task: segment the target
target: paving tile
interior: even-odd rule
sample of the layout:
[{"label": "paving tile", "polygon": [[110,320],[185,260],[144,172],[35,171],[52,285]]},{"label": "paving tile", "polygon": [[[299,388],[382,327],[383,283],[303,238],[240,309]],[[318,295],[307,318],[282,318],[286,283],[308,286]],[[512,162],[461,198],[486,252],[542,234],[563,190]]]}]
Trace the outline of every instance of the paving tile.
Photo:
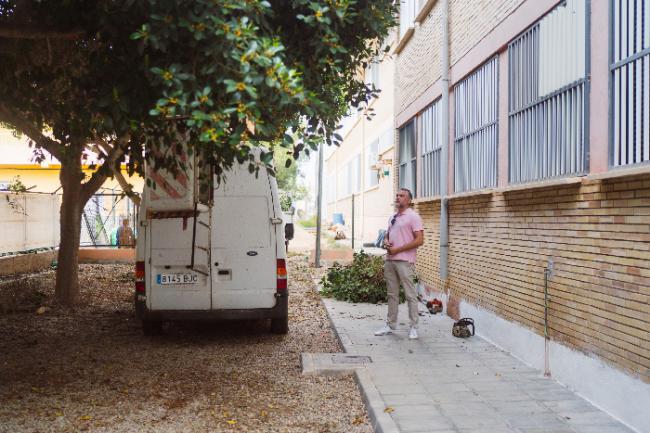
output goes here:
[{"label": "paving tile", "polygon": [[433,405],[434,403],[432,398],[429,393],[406,393],[402,394],[382,394],[384,400],[386,405],[390,406],[409,405]]},{"label": "paving tile", "polygon": [[[403,324],[393,335],[374,337],[372,333],[383,325],[386,312],[386,305],[350,304],[329,300],[324,300],[332,321],[348,353],[371,356],[372,360],[364,369],[375,390],[374,394],[377,401],[371,402],[371,410],[381,411],[382,419],[394,423],[387,427],[381,426],[383,431],[412,433],[632,433],[629,429],[555,381],[544,377],[541,372],[525,365],[507,353],[476,336],[466,340],[456,339],[450,335],[452,320],[445,316],[421,316],[419,340],[409,341],[407,337],[408,328]],[[407,316],[405,306],[401,304],[399,313],[403,323]],[[388,417],[382,410],[388,405],[395,410]]]},{"label": "paving tile", "polygon": [[441,418],[435,419],[413,416],[415,417],[394,417],[395,421],[401,432],[408,433],[427,431],[431,431],[450,430],[455,431],[455,426],[446,420]]}]

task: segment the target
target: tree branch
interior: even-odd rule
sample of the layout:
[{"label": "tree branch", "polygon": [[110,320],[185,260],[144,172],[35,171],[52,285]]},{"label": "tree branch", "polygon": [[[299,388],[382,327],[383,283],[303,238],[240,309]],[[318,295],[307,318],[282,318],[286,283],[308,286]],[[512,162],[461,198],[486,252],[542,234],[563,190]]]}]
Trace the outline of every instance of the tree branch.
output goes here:
[{"label": "tree branch", "polygon": [[99,169],[94,172],[89,180],[82,185],[81,198],[83,203],[87,202],[92,196],[102,185],[108,177],[108,172],[111,171],[117,160],[123,156],[125,144],[130,140],[130,134],[126,134],[115,141],[116,144],[112,145],[104,161],[101,165]]},{"label": "tree branch", "polygon": [[35,40],[48,39],[71,40],[78,40],[84,35],[84,31],[80,30],[73,30],[65,32],[53,31],[47,31],[19,28],[0,28],[0,38],[15,39],[26,39]]},{"label": "tree branch", "polygon": [[0,121],[7,123],[11,125],[34,141],[38,147],[42,147],[44,149],[60,161],[63,161],[63,156],[64,146],[60,143],[50,138],[43,134],[42,130],[23,117],[18,113],[8,108],[4,105],[0,103]]},{"label": "tree branch", "polygon": [[[111,167],[115,178],[125,194],[133,201],[136,206],[139,206],[141,201],[140,195],[133,191],[133,185],[129,183],[123,175],[119,166],[114,165]],[[111,147],[104,139],[98,139],[97,148],[107,154],[109,153]]]}]

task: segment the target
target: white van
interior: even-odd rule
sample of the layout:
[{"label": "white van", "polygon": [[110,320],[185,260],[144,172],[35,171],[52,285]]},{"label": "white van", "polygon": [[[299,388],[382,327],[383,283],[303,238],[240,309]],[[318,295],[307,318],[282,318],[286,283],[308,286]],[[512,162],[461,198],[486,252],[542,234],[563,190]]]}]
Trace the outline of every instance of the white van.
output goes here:
[{"label": "white van", "polygon": [[145,187],[140,211],[136,255],[136,292],[135,297],[136,315],[142,320],[143,332],[148,335],[161,332],[163,321],[218,319],[271,319],[271,332],[285,334],[288,330],[288,302],[286,256],[282,215],[275,178],[260,170],[258,176],[249,173],[247,167],[235,164],[222,183],[214,188],[207,205],[194,200],[190,189],[199,187],[187,181],[194,175],[185,176],[185,182],[177,176],[161,176],[160,172],[148,174],[152,185],[157,182],[157,188]]}]

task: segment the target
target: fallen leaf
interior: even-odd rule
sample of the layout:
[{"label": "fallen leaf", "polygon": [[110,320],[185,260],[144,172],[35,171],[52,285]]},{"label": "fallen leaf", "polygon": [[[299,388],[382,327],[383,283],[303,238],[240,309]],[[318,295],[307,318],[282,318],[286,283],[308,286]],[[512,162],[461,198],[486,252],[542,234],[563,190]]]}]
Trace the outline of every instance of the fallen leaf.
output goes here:
[{"label": "fallen leaf", "polygon": [[260,412],[260,416],[263,417],[267,417],[268,415],[268,414],[265,410],[261,410]]},{"label": "fallen leaf", "polygon": [[232,419],[230,420],[226,420],[226,422],[230,425],[234,425],[238,422],[236,420]]},{"label": "fallen leaf", "polygon": [[53,414],[57,417],[61,417],[65,415],[61,412],[56,412]]},{"label": "fallen leaf", "polygon": [[389,406],[390,407],[386,407],[384,410],[385,413],[390,413],[394,412],[395,409]]},{"label": "fallen leaf", "polygon": [[356,416],[352,422],[353,425],[359,425],[365,423],[364,417],[358,416],[357,417]]},{"label": "fallen leaf", "polygon": [[79,420],[86,421],[88,421],[92,419],[92,417],[87,415],[86,415],[79,417]]},{"label": "fallen leaf", "polygon": [[36,314],[41,315],[48,311],[49,309],[48,307],[42,306],[36,310]]}]

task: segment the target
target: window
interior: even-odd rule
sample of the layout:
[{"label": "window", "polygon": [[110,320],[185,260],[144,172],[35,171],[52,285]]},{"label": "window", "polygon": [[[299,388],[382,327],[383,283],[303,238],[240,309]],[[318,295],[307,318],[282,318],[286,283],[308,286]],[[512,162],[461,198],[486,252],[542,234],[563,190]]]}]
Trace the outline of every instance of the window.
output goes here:
[{"label": "window", "polygon": [[369,188],[377,185],[379,181],[377,168],[378,160],[379,138],[368,145],[366,149],[366,161],[365,170],[366,174],[365,187]]},{"label": "window", "polygon": [[418,0],[400,0],[400,10],[399,14],[400,28],[400,38],[402,38],[408,29],[413,26],[415,18],[417,14]]},{"label": "window", "polygon": [[359,154],[356,154],[353,158],[348,164],[349,194],[351,194],[359,192],[361,188],[361,158]]},{"label": "window", "polygon": [[345,164],[339,172],[340,192],[339,199],[360,191],[361,187],[360,164],[361,159],[359,154],[357,154]]},{"label": "window", "polygon": [[650,161],[650,91],[649,87],[650,75],[650,5],[647,1],[631,0],[613,0],[612,5],[613,16],[612,21],[612,47],[611,84],[613,104],[612,111],[612,138],[610,164],[614,166],[621,166]]},{"label": "window", "polygon": [[337,191],[337,199],[340,199],[350,194],[350,189],[349,174],[347,165],[338,170],[338,175],[337,179],[338,184]]},{"label": "window", "polygon": [[440,195],[440,171],[442,147],[441,127],[442,123],[442,111],[440,108],[440,99],[438,99],[418,116],[418,133],[422,151],[421,163],[422,181],[422,185],[421,197],[427,197]]},{"label": "window", "polygon": [[462,192],[496,186],[497,174],[497,160],[498,138],[497,124],[498,118],[498,58],[495,57],[454,87],[455,107],[454,179],[454,188],[456,192]]},{"label": "window", "polygon": [[373,86],[377,89],[381,88],[380,87],[380,61],[374,58],[369,64],[365,74],[366,80],[366,84],[369,86],[375,85]]},{"label": "window", "polygon": [[509,180],[516,183],[583,173],[586,166],[587,144],[585,127],[586,37],[586,0],[567,0],[554,9],[531,28],[508,45],[509,66]]},{"label": "window", "polygon": [[379,139],[378,154],[382,154],[393,147],[394,137],[394,128],[389,128],[383,132]]},{"label": "window", "polygon": [[412,192],[414,197],[417,195],[416,188],[416,147],[414,130],[415,126],[414,121],[412,121],[400,129],[399,138],[399,188],[407,188]]},{"label": "window", "polygon": [[328,173],[325,181],[323,186],[324,194],[326,198],[326,203],[332,203],[336,201],[336,177],[333,175]]}]

